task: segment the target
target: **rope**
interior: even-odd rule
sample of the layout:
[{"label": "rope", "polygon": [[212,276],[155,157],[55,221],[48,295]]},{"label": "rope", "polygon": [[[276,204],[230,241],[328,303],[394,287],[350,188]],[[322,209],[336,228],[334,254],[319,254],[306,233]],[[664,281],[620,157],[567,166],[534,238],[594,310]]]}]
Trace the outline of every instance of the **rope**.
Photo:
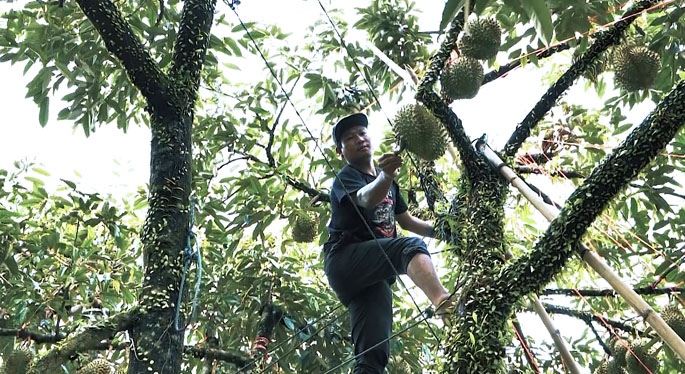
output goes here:
[{"label": "rope", "polygon": [[[177,301],[173,327],[176,332],[184,331],[194,318],[196,309],[197,300],[201,283],[202,271],[202,262],[201,253],[198,240],[193,230],[195,218],[194,211],[194,195],[190,203],[190,219],[189,230],[187,235],[186,246],[183,252],[184,260],[184,264],[180,287]],[[180,312],[184,288],[187,275],[190,266],[194,260],[197,260],[197,275],[191,307],[190,318],[184,324],[183,328],[179,327],[180,316]],[[193,238],[195,240],[194,251],[191,243]]]},{"label": "rope", "polygon": [[[314,142],[316,148],[321,154],[328,168],[334,172],[335,170],[325,153],[318,143],[317,139],[306,124],[303,118],[291,99],[271,65],[261,51],[261,50],[237,12],[235,8],[235,1],[224,0],[234,13],[255,48],[262,59],[287,100],[293,108],[297,116],[303,125],[305,129]],[[407,287],[386,252],[385,252],[375,236],[371,228],[356,204],[352,204],[356,213],[367,230],[370,234],[393,271],[399,283],[407,290]],[[412,295],[408,293],[417,310],[422,314],[426,314],[426,311],[422,310]],[[351,194],[340,178],[336,175],[336,180],[341,184],[346,195],[351,196]],[[440,339],[437,334],[433,329],[430,324],[426,325],[439,343]],[[376,97],[375,93],[372,94]]]},{"label": "rope", "polygon": [[[307,324],[294,333],[288,338],[274,347],[272,348],[272,352],[278,349],[309,327],[313,326],[322,320],[329,317],[331,314],[343,305],[339,303],[339,304],[328,312],[323,316],[313,322]],[[301,344],[309,340],[315,336],[321,331],[330,325],[348,312],[345,310],[329,322],[310,335],[307,339],[303,339],[300,343]],[[299,345],[294,348],[276,358],[274,362],[269,366],[262,369],[264,371],[269,368],[273,365],[277,364],[280,360],[286,357],[296,349]],[[242,372],[249,367],[259,360],[259,358],[254,358],[238,370],[238,372]]]}]

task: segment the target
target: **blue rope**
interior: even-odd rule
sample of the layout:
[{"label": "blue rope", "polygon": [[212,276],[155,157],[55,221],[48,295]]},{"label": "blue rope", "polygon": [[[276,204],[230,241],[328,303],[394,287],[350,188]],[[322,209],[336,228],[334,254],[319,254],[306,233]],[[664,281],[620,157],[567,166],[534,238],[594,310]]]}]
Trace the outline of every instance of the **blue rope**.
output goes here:
[{"label": "blue rope", "polygon": [[[201,283],[202,269],[202,258],[198,240],[196,235],[193,230],[195,218],[194,213],[194,202],[195,198],[192,196],[190,207],[190,222],[186,245],[183,252],[184,258],[184,265],[179,292],[176,307],[174,322],[174,328],[176,332],[184,331],[185,329],[195,317],[196,305]],[[185,282],[189,268],[194,260],[197,260],[197,274],[191,308],[190,317],[181,329],[179,326],[180,312]],[[195,239],[194,248],[192,245],[192,240]]]}]

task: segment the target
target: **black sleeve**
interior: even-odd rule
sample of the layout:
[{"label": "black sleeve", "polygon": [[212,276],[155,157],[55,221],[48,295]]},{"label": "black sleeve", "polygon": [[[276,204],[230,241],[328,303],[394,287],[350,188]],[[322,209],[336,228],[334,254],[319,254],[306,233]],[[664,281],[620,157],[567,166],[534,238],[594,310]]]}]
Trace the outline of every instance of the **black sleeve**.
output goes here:
[{"label": "black sleeve", "polygon": [[360,172],[352,167],[345,166],[337,176],[333,183],[331,196],[337,199],[337,203],[341,204],[346,193],[353,194],[363,187],[367,184],[364,180]]},{"label": "black sleeve", "polygon": [[407,211],[408,207],[402,196],[400,192],[399,186],[394,182],[393,181],[393,186],[395,189],[396,195],[397,197],[395,205],[395,214],[398,215],[403,213]]}]

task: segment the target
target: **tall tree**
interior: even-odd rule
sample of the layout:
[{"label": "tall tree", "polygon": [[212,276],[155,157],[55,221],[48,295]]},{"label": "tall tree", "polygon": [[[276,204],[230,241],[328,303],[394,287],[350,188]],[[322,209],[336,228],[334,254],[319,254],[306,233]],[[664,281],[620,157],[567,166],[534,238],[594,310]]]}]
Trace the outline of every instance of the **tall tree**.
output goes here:
[{"label": "tall tree", "polygon": [[[493,17],[502,25],[504,40],[482,83],[496,84],[499,77],[526,63],[545,67],[551,55],[563,64],[551,70],[551,88],[516,127],[501,154],[518,171],[555,175],[560,186],[578,185],[551,226],[536,225],[532,213],[473,147],[459,117],[435,90],[447,60],[455,57],[464,19],[463,1],[447,1],[440,29],[442,44],[429,54],[434,39],[420,29],[410,1],[371,1],[354,26],[364,30],[385,59],[359,43],[345,43],[350,25],[335,15],[331,20],[343,33],[338,35],[326,18],[310,27],[303,45],[297,45],[276,26],[228,21],[230,8],[199,0],[136,3],[84,0],[58,3],[31,2],[2,14],[7,26],[0,34],[0,61],[25,62],[25,72],[35,72],[26,94],[38,104],[40,125],[47,125],[53,95],[65,92],[58,118],[72,121],[88,134],[113,121],[125,131],[134,122],[148,125],[152,133],[150,183],[124,202],[86,191],[67,179],[59,192],[45,189],[46,170],[19,163],[15,170],[0,170],[0,259],[2,263],[0,344],[5,362],[20,344],[38,354],[31,370],[36,373],[73,372],[98,355],[133,373],[225,372],[248,368],[257,372],[343,372],[352,353],[345,313],[325,285],[316,245],[294,242],[291,232],[301,210],[317,216],[319,245],[326,240],[327,186],[341,162],[330,147],[318,148],[329,139],[327,126],[310,127],[316,119],[332,119],[355,110],[381,109],[376,97],[408,97],[411,87],[388,60],[422,78],[415,97],[442,121],[458,154],[429,164],[412,159],[401,178],[415,211],[437,216],[443,258],[451,270],[447,278],[461,305],[441,344],[422,322],[393,340],[390,372],[415,372],[427,366],[445,373],[501,372],[538,364],[550,372],[560,372],[564,364],[541,342],[526,356],[507,323],[522,307],[525,297],[551,284],[562,289],[593,285],[597,278],[572,257],[580,242],[588,243],[638,289],[681,284],[685,279],[681,266],[685,239],[680,228],[685,217],[677,180],[682,177],[685,141],[679,129],[685,122],[682,45],[685,35],[681,20],[685,10],[675,2],[638,1],[628,9],[617,1],[469,1],[471,18]],[[631,308],[614,298],[592,298],[579,291],[567,308],[548,306],[550,312],[576,316],[594,331],[575,340],[573,353],[580,365],[594,370],[604,358],[595,345],[637,334],[653,339],[664,373],[677,372],[682,363],[650,330],[631,322]],[[651,90],[606,90],[610,76],[601,69],[619,44],[641,44],[659,53],[661,67]],[[603,110],[591,111],[560,99],[580,78],[600,96],[612,92]],[[188,326],[194,272],[187,272],[196,242],[201,247],[203,271],[196,321]],[[277,74],[240,81],[236,72],[262,54]],[[658,105],[640,125],[625,123],[625,110],[651,99]],[[278,82],[291,96],[317,105],[293,104],[316,108],[294,122],[284,113],[289,103]],[[396,312],[398,332],[415,323],[417,312],[413,304],[402,298]],[[649,295],[655,309],[661,310],[667,295],[682,302],[676,290]],[[600,317],[598,333],[589,315]],[[379,148],[389,150],[390,139]],[[502,65],[505,54],[513,61]]]}]

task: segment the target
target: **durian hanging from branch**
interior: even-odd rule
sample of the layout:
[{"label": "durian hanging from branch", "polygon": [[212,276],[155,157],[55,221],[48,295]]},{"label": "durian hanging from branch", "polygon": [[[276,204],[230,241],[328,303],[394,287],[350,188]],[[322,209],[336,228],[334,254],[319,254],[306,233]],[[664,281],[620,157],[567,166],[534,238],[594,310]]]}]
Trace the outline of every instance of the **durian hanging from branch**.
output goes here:
[{"label": "durian hanging from branch", "polygon": [[463,56],[470,57],[480,60],[487,60],[496,56],[501,44],[501,29],[497,21],[493,19],[486,18],[471,21],[468,25],[467,30],[463,35],[459,43],[459,49]]},{"label": "durian hanging from branch", "polygon": [[448,67],[443,72],[441,78],[441,85],[443,94],[451,100],[468,99],[475,97],[478,92],[482,82],[484,73],[483,68],[479,61],[470,57],[460,57],[450,63]]},{"label": "durian hanging from branch", "polygon": [[447,145],[446,134],[444,128],[439,121],[425,106],[418,104],[411,104],[401,108],[396,115],[393,122],[395,136],[398,143],[402,145],[410,152],[427,161],[433,161],[444,155]]},{"label": "durian hanging from branch", "polygon": [[295,214],[295,219],[291,231],[292,237],[296,242],[305,243],[313,242],[317,235],[317,222],[316,218],[309,213],[303,210],[298,210]]},{"label": "durian hanging from branch", "polygon": [[623,45],[616,48],[613,55],[613,64],[615,72],[615,81],[618,86],[628,91],[636,91],[652,87],[660,70],[660,62],[659,55],[655,52],[648,49],[647,47],[635,45]]}]

